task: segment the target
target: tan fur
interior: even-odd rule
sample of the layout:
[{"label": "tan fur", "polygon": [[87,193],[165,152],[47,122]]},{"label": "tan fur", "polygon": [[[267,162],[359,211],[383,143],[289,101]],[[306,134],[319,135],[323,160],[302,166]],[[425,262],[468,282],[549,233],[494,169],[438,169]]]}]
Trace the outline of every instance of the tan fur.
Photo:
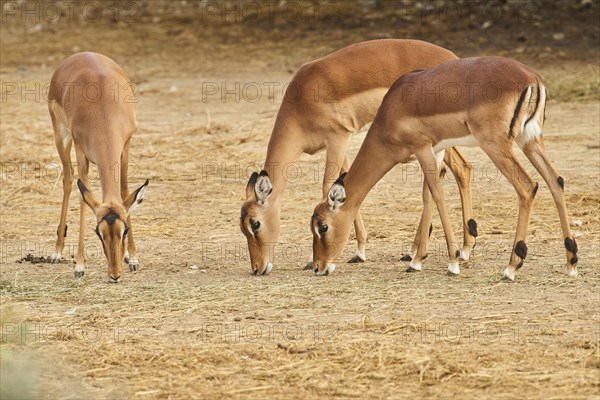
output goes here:
[{"label": "tan fur", "polygon": [[[304,65],[297,71],[283,99],[268,146],[264,169],[268,172],[273,186],[273,192],[264,204],[257,204],[253,191],[247,192],[247,198],[242,207],[242,215],[246,215],[246,221],[241,221],[241,229],[248,240],[252,269],[261,274],[267,264],[272,261],[272,248],[278,239],[282,194],[286,186],[285,167],[297,160],[302,153],[312,154],[326,148],[326,171],[322,187],[323,197],[327,194],[329,187],[343,169],[347,170],[349,163],[346,155],[349,138],[352,134],[372,121],[387,90],[397,78],[413,70],[430,68],[443,62],[457,59],[455,55],[447,50],[429,43],[413,40],[384,39],[365,42],[350,46]],[[453,149],[447,149],[446,161],[454,160],[451,170],[455,174],[470,174],[470,165]],[[457,180],[465,184],[460,185],[465,221],[471,218],[470,175]],[[367,233],[359,212],[353,218],[358,243],[357,251],[364,255]],[[261,221],[259,240],[247,229],[249,217]],[[423,253],[428,239],[418,232],[415,243]],[[470,247],[475,242],[465,227],[465,246]],[[428,223],[426,218],[422,218],[422,224]]]},{"label": "tan fur", "polygon": [[[108,57],[94,53],[78,53],[67,58],[56,70],[52,78],[48,99],[48,105],[57,148],[63,167],[63,199],[60,222],[57,233],[56,250],[53,261],[58,262],[63,251],[69,196],[72,188],[73,172],[70,155],[71,147],[74,142],[79,179],[83,182],[82,198],[80,204],[80,224],[76,276],[83,276],[84,256],[84,222],[85,202],[91,207],[95,213],[99,231],[106,235],[102,244],[108,260],[108,274],[116,282],[121,275],[124,252],[124,242],[120,236],[126,222],[129,228],[127,236],[130,260],[136,255],[136,249],[128,210],[135,200],[135,196],[143,186],[131,194],[128,190],[127,178],[129,145],[131,136],[136,129],[135,112],[135,99],[130,81],[124,70]],[[96,200],[87,189],[88,181],[89,161],[98,166],[102,191],[102,201]],[[111,211],[119,216],[117,222],[111,226],[103,219]]]},{"label": "tan fur", "polygon": [[[368,192],[395,164],[408,161],[415,155],[424,171],[427,185],[438,208],[446,237],[451,265],[456,265],[458,245],[454,238],[443,196],[442,187],[432,148],[444,140],[466,138],[471,135],[515,188],[519,199],[519,212],[516,235],[509,265],[504,273],[505,277],[514,280],[514,273],[523,259],[514,250],[519,242],[524,241],[537,185],[530,178],[512,152],[513,141],[520,143],[525,154],[542,176],[551,190],[559,212],[564,238],[573,239],[569,226],[562,190],[557,180],[558,176],[544,150],[541,134],[545,104],[545,91],[541,77],[528,67],[513,60],[499,57],[484,57],[451,61],[426,71],[406,75],[397,81],[386,95],[375,119],[359,152],[343,183],[346,199],[337,211],[331,211],[325,200],[316,207],[312,225],[315,242],[314,256],[319,272],[325,271],[328,265],[338,257],[348,238],[351,222]],[[432,95],[431,88],[451,84],[463,88],[460,96],[443,95],[438,89],[438,96]],[[576,253],[567,250],[567,273],[576,275]],[[330,226],[327,234],[318,236],[317,229],[322,223]],[[480,89],[465,90],[474,83],[478,84]],[[519,140],[528,132],[525,142]],[[496,88],[496,94],[490,93],[491,88]],[[512,120],[515,129],[509,130]],[[541,100],[537,100],[538,87]],[[517,106],[522,96],[522,105]]]}]

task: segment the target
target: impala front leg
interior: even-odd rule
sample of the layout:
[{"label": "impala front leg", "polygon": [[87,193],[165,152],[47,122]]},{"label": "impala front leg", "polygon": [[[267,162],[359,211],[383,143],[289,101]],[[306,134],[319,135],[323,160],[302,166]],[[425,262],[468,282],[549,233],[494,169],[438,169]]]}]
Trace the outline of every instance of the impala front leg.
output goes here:
[{"label": "impala front leg", "polygon": [[[85,266],[85,210],[87,206],[82,196],[80,198],[80,215],[79,238],[74,275],[77,278],[84,276]],[[83,152],[81,152],[76,149],[77,160],[78,164],[78,176],[87,188],[89,185],[88,173],[89,171],[89,161]]]},{"label": "impala front leg", "polygon": [[67,139],[63,139],[63,133],[65,128],[59,123],[51,112],[52,121],[56,145],[63,168],[63,196],[60,219],[57,231],[57,237],[55,246],[55,250],[50,259],[50,263],[57,263],[61,261],[64,247],[65,238],[67,234],[67,226],[66,221],[68,209],[69,199],[71,193],[73,181],[73,168],[71,162],[70,155],[72,140],[69,133]]},{"label": "impala front leg", "polygon": [[432,147],[420,149],[416,154],[425,176],[426,181],[434,201],[436,203],[445,234],[450,261],[448,267],[448,273],[451,275],[458,275],[460,272],[458,261],[460,251],[454,237],[444,198],[442,184],[439,172],[439,164],[433,154]]},{"label": "impala front leg", "polygon": [[[360,263],[366,261],[366,244],[368,235],[360,210],[358,210],[355,217],[354,222],[354,226],[357,239],[357,248],[355,256],[349,260],[349,263]],[[350,166],[347,155],[344,158],[343,169],[344,173],[348,171]]]},{"label": "impala front leg", "polygon": [[[137,252],[134,239],[134,233],[130,214],[128,214],[127,219],[128,230],[127,239],[127,249],[124,255],[124,262],[128,264],[131,272],[136,272],[139,266],[139,262],[136,256]],[[121,158],[120,178],[121,188],[121,197],[123,201],[129,196],[128,183],[128,155],[130,142],[129,140],[125,143]]]},{"label": "impala front leg", "polygon": [[425,179],[424,178],[422,194],[423,204],[423,210],[417,232],[411,248],[411,254],[402,257],[402,261],[410,261],[409,267],[406,272],[420,271],[422,267],[422,262],[427,256],[427,245],[432,229],[433,203],[430,190]]}]

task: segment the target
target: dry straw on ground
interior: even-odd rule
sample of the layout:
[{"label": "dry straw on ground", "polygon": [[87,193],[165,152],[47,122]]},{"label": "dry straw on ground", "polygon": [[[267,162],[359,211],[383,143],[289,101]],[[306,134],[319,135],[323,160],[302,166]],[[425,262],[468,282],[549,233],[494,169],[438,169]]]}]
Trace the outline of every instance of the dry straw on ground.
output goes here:
[{"label": "dry straw on ground", "polygon": [[[141,127],[132,144],[132,187],[150,178],[147,197],[132,223],[140,249],[141,269],[118,285],[107,285],[105,266],[89,211],[86,229],[88,267],[84,280],[73,280],[71,260],[55,265],[14,262],[28,253],[46,257],[52,250],[62,193],[60,180],[51,166],[58,162],[45,102],[12,98],[3,103],[0,154],[3,165],[0,193],[2,256],[0,284],[2,391],[8,378],[21,393],[38,398],[333,398],[596,398],[600,389],[599,302],[600,161],[597,74],[597,51],[585,47],[594,25],[585,14],[562,14],[566,40],[577,37],[570,46],[548,41],[552,28],[495,24],[486,29],[391,21],[389,14],[334,25],[286,25],[200,24],[172,8],[198,9],[195,4],[144,2],[144,23],[128,26],[101,23],[42,26],[42,32],[27,34],[30,27],[15,23],[2,24],[2,79],[6,82],[46,82],[59,62],[76,48],[111,54],[141,85],[138,118]],[[551,88],[544,139],[551,158],[566,181],[565,191],[570,218],[582,221],[574,229],[579,246],[580,276],[574,280],[563,275],[564,250],[556,211],[549,191],[542,183],[535,202],[528,238],[529,255],[514,284],[501,282],[499,272],[507,263],[515,227],[517,201],[511,187],[478,149],[463,152],[474,164],[474,214],[480,226],[476,249],[458,278],[445,276],[447,257],[440,223],[436,216],[429,255],[420,274],[406,274],[399,258],[410,245],[421,210],[421,177],[415,163],[394,169],[369,195],[362,209],[370,236],[365,265],[340,264],[333,275],[320,279],[302,269],[312,248],[308,220],[319,197],[323,158],[303,156],[299,162],[302,177],[288,187],[283,207],[281,244],[273,274],[260,278],[252,276],[237,218],[249,172],[261,163],[282,94],[255,102],[222,102],[218,96],[202,100],[201,83],[286,82],[301,63],[353,42],[380,36],[438,38],[443,31],[444,44],[463,56],[493,53],[514,56],[541,70]],[[74,189],[71,197],[66,255],[75,253],[78,228],[78,197]],[[455,231],[460,232],[459,197],[450,174],[445,187]],[[350,154],[355,156],[365,133],[352,138]],[[542,20],[557,22],[548,9],[540,10]],[[576,26],[586,26],[586,31],[573,37]],[[159,13],[153,4],[163,4],[169,10]],[[352,257],[352,244],[348,245],[343,258]],[[511,53],[517,44],[527,51]],[[530,28],[526,41],[517,38]]]}]

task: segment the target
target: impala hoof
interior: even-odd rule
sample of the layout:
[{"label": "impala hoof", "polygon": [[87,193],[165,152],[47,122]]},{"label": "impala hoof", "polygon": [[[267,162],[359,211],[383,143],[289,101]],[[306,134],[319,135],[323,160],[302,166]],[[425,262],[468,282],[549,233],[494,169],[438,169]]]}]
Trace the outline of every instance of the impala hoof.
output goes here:
[{"label": "impala hoof", "polygon": [[131,272],[137,272],[139,268],[139,260],[138,262],[137,258],[130,258],[128,261],[128,262],[130,269]]},{"label": "impala hoof", "polygon": [[273,265],[272,263],[268,263],[266,268],[263,272],[263,275],[266,275],[270,273],[272,269]]},{"label": "impala hoof", "polygon": [[578,276],[578,271],[576,266],[569,266],[571,267],[567,267],[565,272],[566,272],[567,275],[571,277],[575,277]]},{"label": "impala hoof", "polygon": [[350,263],[364,263],[365,261],[365,260],[361,258],[357,255],[353,257],[347,262]]},{"label": "impala hoof", "polygon": [[76,278],[80,278],[84,276],[84,271],[75,271],[74,273],[74,277]]},{"label": "impala hoof", "polygon": [[409,263],[409,268],[405,271],[408,272],[415,272],[420,271],[422,267],[420,262],[417,262],[411,261],[410,265]]},{"label": "impala hoof", "polygon": [[62,259],[62,257],[61,253],[56,252],[50,256],[50,263],[54,264],[56,263],[60,263]]},{"label": "impala hoof", "polygon": [[450,262],[448,266],[448,275],[451,276],[456,276],[460,274],[459,262]]},{"label": "impala hoof", "polygon": [[503,279],[507,281],[511,281],[511,282],[515,280],[515,273],[511,269],[507,267],[503,272]]},{"label": "impala hoof", "polygon": [[412,256],[408,254],[403,255],[400,259],[400,261],[407,262],[413,261],[412,260]]},{"label": "impala hoof", "polygon": [[335,264],[328,264],[326,268],[323,272],[319,272],[317,267],[316,269],[315,267],[315,275],[320,276],[322,276],[332,274],[336,267]]}]

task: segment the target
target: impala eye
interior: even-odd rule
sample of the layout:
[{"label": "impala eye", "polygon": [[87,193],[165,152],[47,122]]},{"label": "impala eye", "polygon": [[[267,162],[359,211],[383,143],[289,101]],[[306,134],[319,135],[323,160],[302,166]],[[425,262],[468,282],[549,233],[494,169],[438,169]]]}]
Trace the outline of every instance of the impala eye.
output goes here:
[{"label": "impala eye", "polygon": [[328,229],[328,225],[326,224],[321,224],[319,225],[318,226],[318,230],[320,234],[322,234],[326,233]]},{"label": "impala eye", "polygon": [[255,232],[260,228],[260,221],[257,221],[250,219],[250,222],[252,230]]}]

